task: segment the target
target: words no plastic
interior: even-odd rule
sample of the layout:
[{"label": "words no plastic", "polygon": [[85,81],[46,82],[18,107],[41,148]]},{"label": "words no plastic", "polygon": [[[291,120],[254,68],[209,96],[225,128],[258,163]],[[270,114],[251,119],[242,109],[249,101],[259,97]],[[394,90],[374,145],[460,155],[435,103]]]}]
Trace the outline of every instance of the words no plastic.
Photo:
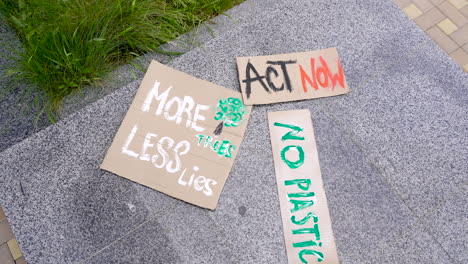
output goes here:
[{"label": "words no plastic", "polygon": [[238,75],[244,102],[247,105],[265,104],[308,99],[338,95],[348,93],[349,90],[341,63],[336,48],[331,48],[322,50],[268,56],[246,57],[237,57]]},{"label": "words no plastic", "polygon": [[295,110],[293,111],[269,112],[268,118],[279,199],[288,259],[289,264],[304,263],[320,263],[335,264],[339,263],[328,208],[326,196],[323,187],[315,139],[309,110]]},{"label": "words no plastic", "polygon": [[198,206],[211,209],[215,208],[243,138],[251,109],[243,104],[240,93],[194,77],[153,61],[150,66],[132,103],[100,167],[126,178]]}]

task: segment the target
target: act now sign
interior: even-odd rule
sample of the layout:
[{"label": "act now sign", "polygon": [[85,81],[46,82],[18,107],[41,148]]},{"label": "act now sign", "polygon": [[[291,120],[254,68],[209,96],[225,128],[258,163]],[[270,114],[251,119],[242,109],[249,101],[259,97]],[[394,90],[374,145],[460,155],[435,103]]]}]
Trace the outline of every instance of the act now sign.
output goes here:
[{"label": "act now sign", "polygon": [[346,94],[349,90],[342,65],[336,47],[322,50],[268,56],[246,57],[237,57],[237,62],[240,86],[242,91],[244,104],[249,105],[265,104],[325,97]]}]

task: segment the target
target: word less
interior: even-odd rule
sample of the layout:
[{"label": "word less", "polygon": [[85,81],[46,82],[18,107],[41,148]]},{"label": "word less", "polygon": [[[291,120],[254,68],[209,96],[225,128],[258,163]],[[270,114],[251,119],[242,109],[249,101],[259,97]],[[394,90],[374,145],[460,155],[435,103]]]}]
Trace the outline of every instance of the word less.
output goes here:
[{"label": "word less", "polygon": [[246,57],[237,57],[237,62],[239,77],[244,103],[247,105],[266,104],[279,102],[292,101],[339,95],[344,94],[349,92],[345,77],[343,68],[338,56],[336,48],[331,48],[323,50],[268,56]]},{"label": "word less", "polygon": [[242,104],[241,94],[175,70],[154,61],[153,60],[102,164],[101,168],[174,197],[205,208],[215,209],[225,182],[228,176],[245,131],[251,108]]},{"label": "word less", "polygon": [[268,118],[277,184],[288,260],[289,264],[304,263],[318,263],[335,264],[339,263],[331,225],[326,196],[324,191],[313,129],[309,110],[295,110],[293,111],[269,112]]}]

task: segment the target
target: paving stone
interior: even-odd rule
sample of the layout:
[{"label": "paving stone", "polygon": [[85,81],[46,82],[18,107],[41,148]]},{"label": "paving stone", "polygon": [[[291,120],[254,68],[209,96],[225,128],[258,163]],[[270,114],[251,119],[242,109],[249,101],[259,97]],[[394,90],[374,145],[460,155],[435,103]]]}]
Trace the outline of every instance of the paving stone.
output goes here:
[{"label": "paving stone", "polygon": [[15,259],[15,264],[26,264],[26,262],[22,256],[21,258],[20,258],[16,260]]},{"label": "paving stone", "polygon": [[0,244],[0,260],[2,264],[15,264],[15,263],[12,256],[6,243],[4,244]]},{"label": "paving stone", "polygon": [[414,19],[418,17],[424,13],[416,6],[417,5],[411,4],[402,10],[412,19]]},{"label": "paving stone", "polygon": [[0,206],[0,221],[3,221],[6,217],[2,208]]},{"label": "paving stone", "polygon": [[445,19],[441,21],[441,22],[437,24],[439,28],[443,30],[445,34],[449,35],[458,29],[457,27],[450,19],[446,18]]},{"label": "paving stone", "polygon": [[426,30],[443,20],[445,17],[443,13],[438,9],[434,8],[421,15],[415,19],[414,20],[415,23],[420,26],[422,30]]},{"label": "paving stone", "polygon": [[468,6],[466,6],[460,9],[460,10],[468,20]]},{"label": "paving stone", "polygon": [[450,54],[450,57],[454,59],[455,62],[461,66],[468,64],[468,52],[467,52],[461,48]]},{"label": "paving stone", "polygon": [[434,7],[434,4],[429,0],[411,0],[415,5],[420,10],[424,13],[425,13]]},{"label": "paving stone", "polygon": [[461,9],[462,8],[468,4],[466,0],[448,0],[452,5],[458,9]]},{"label": "paving stone", "polygon": [[454,51],[458,48],[458,44],[456,43],[448,36],[447,36],[439,27],[435,26],[427,30],[427,34],[446,52],[448,53],[452,53]]},{"label": "paving stone", "polygon": [[453,22],[459,27],[461,27],[462,26],[468,22],[468,18],[466,17],[456,8],[450,3],[450,2],[446,1],[442,3],[437,7],[437,8]]},{"label": "paving stone", "polygon": [[397,6],[401,9],[403,9],[411,4],[411,0],[396,0],[394,1]]},{"label": "paving stone", "polygon": [[457,43],[457,44],[461,46],[467,43],[468,43],[468,23],[458,29],[449,36]]},{"label": "paving stone", "polygon": [[13,234],[7,219],[3,219],[5,220],[0,221],[0,244],[6,243],[9,240],[13,238]]},{"label": "paving stone", "polygon": [[21,251],[20,250],[19,246],[16,240],[16,239],[13,238],[7,242],[9,248],[14,260],[15,260],[19,259],[22,255]]}]

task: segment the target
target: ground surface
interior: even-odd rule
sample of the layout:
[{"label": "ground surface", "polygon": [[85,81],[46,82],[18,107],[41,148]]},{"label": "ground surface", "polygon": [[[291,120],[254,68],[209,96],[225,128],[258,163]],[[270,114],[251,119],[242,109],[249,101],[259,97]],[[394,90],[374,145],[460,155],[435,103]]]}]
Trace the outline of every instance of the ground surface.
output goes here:
[{"label": "ground surface", "polygon": [[449,54],[452,59],[459,65],[464,68],[465,72],[468,72],[468,1],[464,0],[393,0],[422,30],[423,30],[445,51]]},{"label": "ground surface", "polygon": [[30,263],[286,263],[282,230],[266,117],[268,111],[309,108],[312,115],[324,183],[341,263],[466,263],[468,259],[466,244],[467,223],[466,196],[468,168],[468,76],[436,44],[390,1],[278,1],[269,1],[271,6],[255,10],[248,6],[257,1],[248,1],[235,9],[249,14],[248,19],[232,26],[230,30],[198,48],[170,62],[170,66],[201,78],[235,90],[239,90],[235,61],[236,56],[275,54],[337,47],[344,67],[351,93],[346,96],[254,107],[244,141],[215,211],[200,209],[102,170],[98,168],[128,107],[139,84],[138,79],[56,124],[43,130],[0,154],[0,199],[25,258]]}]

